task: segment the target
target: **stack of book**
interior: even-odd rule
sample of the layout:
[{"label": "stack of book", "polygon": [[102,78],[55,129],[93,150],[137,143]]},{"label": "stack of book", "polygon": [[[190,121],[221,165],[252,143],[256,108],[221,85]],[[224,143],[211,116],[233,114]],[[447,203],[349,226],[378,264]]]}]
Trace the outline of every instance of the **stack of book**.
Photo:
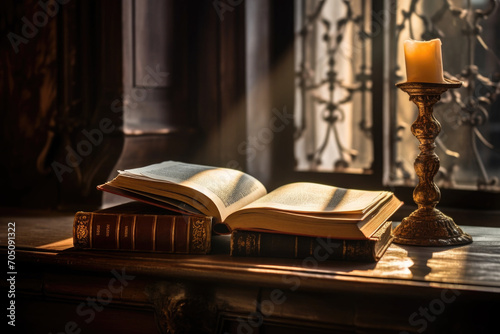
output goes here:
[{"label": "stack of book", "polygon": [[347,189],[321,184],[302,182],[287,184],[268,193],[263,185],[252,176],[237,170],[170,161],[121,172],[112,180],[98,186],[100,190],[127,197],[136,201],[131,203],[95,212],[79,212],[75,215],[74,232],[74,244],[76,248],[141,250],[160,251],[174,253],[202,254],[210,253],[211,234],[231,234],[231,256],[240,256],[305,258],[309,256],[319,256],[323,259],[378,261],[392,241],[390,217],[403,203],[390,192]]}]

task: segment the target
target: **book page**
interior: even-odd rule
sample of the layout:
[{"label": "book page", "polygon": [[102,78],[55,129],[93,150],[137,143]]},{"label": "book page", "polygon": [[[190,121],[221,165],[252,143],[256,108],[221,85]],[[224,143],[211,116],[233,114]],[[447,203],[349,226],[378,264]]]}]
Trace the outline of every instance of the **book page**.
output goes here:
[{"label": "book page", "polygon": [[[221,221],[231,213],[265,195],[267,192],[265,188],[258,180],[251,176],[238,170],[200,165],[171,161],[167,161],[161,163],[139,168],[121,171],[119,175],[134,178],[158,182],[158,189],[162,188],[161,184],[178,185],[182,187],[193,189],[207,196],[215,205],[219,211]],[[191,196],[193,192],[187,192],[186,195]],[[165,198],[169,194],[165,192]],[[174,191],[181,191],[180,188]],[[168,186],[163,188],[168,190]]]},{"label": "book page", "polygon": [[313,183],[301,182],[290,184],[280,187],[254,202],[245,207],[243,210],[259,208],[264,208],[301,213],[328,214],[363,214],[388,197],[390,193],[382,191],[370,191],[340,188],[331,186]]}]

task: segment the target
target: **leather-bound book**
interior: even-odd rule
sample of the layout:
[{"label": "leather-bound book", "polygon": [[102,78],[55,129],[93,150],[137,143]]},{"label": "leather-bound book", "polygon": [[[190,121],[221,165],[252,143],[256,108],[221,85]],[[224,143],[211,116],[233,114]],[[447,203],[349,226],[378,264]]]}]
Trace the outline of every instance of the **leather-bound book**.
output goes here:
[{"label": "leather-bound book", "polygon": [[292,258],[304,259],[310,257],[319,262],[330,260],[343,260],[373,262],[378,261],[382,256],[392,241],[392,223],[388,221],[379,228],[370,239],[362,240],[358,240],[340,239],[295,235],[239,230],[233,231],[231,235],[230,251],[232,256],[261,257]]},{"label": "leather-bound book", "polygon": [[205,254],[210,251],[212,227],[212,217],[197,215],[186,215],[175,213],[153,206],[138,202],[131,202],[92,212],[86,212],[80,211],[75,214],[73,232],[73,243],[75,248],[88,249],[141,251],[155,251],[169,253],[194,254]]}]

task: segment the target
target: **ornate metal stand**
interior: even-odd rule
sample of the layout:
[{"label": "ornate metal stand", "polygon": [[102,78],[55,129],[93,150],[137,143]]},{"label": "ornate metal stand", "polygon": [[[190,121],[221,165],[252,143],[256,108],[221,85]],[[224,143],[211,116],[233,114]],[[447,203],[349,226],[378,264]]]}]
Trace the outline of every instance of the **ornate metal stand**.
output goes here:
[{"label": "ornate metal stand", "polygon": [[413,199],[419,208],[402,220],[393,233],[395,243],[411,245],[430,246],[443,246],[467,244],[472,242],[472,238],[458,227],[452,219],[435,208],[441,197],[440,190],[432,180],[438,171],[440,164],[439,158],[434,151],[435,147],[435,139],[441,130],[441,124],[433,117],[433,105],[440,100],[441,94],[451,88],[459,88],[462,82],[446,80],[446,83],[424,83],[410,82],[400,83],[396,86],[410,95],[410,100],[418,106],[419,114],[416,120],[411,127],[412,134],[418,139],[420,152],[414,162],[414,166],[419,182],[413,193]]}]

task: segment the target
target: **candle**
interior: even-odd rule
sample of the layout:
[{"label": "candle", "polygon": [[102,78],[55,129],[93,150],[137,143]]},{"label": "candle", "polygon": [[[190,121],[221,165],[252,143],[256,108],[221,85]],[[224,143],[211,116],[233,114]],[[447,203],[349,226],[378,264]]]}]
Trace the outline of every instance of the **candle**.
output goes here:
[{"label": "candle", "polygon": [[404,45],[405,60],[406,66],[407,82],[444,83],[443,70],[441,51],[441,43],[440,39],[435,39],[428,41],[405,40]]}]

